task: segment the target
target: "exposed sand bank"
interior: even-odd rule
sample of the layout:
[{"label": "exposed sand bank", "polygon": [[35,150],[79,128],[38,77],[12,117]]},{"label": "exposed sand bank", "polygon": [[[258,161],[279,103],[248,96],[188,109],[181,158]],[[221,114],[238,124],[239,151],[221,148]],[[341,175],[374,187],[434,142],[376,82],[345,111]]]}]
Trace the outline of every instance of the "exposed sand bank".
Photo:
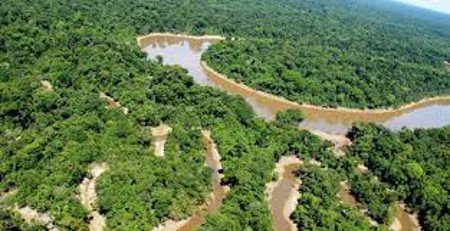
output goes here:
[{"label": "exposed sand bank", "polygon": [[37,223],[45,226],[48,230],[52,231],[56,231],[60,230],[54,225],[54,218],[48,213],[40,213],[37,211],[33,209],[28,206],[21,208],[20,209],[17,205],[14,209],[17,213],[18,212],[27,223]]},{"label": "exposed sand bank", "polygon": [[[267,199],[271,211],[272,221],[275,230],[280,231],[298,231],[297,226],[290,220],[290,216],[297,206],[298,198],[300,197],[299,188],[301,183],[300,179],[292,176],[292,167],[304,164],[301,160],[294,156],[290,156],[286,157],[282,157],[277,163],[274,171],[277,175],[277,179],[275,182],[271,182],[266,185],[266,191]],[[286,192],[288,196],[284,198],[277,198],[277,196],[285,196]]]},{"label": "exposed sand bank", "polygon": [[89,177],[84,178],[82,182],[79,186],[79,195],[80,201],[84,207],[88,210],[90,218],[89,225],[90,231],[102,231],[106,224],[106,219],[97,211],[97,207],[96,203],[97,199],[96,188],[96,181],[99,176],[109,168],[105,163],[100,164],[95,164],[91,165],[89,171],[93,178],[87,178]]},{"label": "exposed sand bank", "polygon": [[398,203],[396,206],[395,218],[393,222],[389,227],[390,230],[395,231],[420,231],[421,229],[418,219],[416,214],[411,214],[406,211],[406,205],[403,203]]},{"label": "exposed sand bank", "polygon": [[154,152],[155,156],[160,157],[164,157],[165,144],[166,142],[167,137],[172,130],[172,128],[165,124],[161,124],[160,126],[151,128],[152,140],[152,145],[154,149]]},{"label": "exposed sand bank", "polygon": [[396,231],[400,231],[402,230],[402,226],[398,218],[396,216],[393,222],[389,227],[389,230]]}]

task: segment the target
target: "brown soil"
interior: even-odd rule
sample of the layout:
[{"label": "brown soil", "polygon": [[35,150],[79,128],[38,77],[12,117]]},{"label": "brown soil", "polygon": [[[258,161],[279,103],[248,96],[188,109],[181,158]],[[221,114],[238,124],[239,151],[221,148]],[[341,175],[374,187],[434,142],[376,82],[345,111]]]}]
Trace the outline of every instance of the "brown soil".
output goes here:
[{"label": "brown soil", "polygon": [[120,103],[120,102],[109,96],[102,92],[99,93],[99,98],[104,100],[107,101],[108,105],[107,107],[110,108],[120,108],[125,115],[127,115],[129,113],[129,109],[127,107],[123,107]]},{"label": "brown soil", "polygon": [[108,103],[108,107],[111,108],[117,108],[121,106],[120,103],[113,98],[109,96],[102,92],[99,93],[99,98],[107,101]]},{"label": "brown soil", "polygon": [[389,228],[394,231],[417,231],[421,230],[417,216],[414,214],[410,214],[406,212],[406,208],[405,204],[402,203],[398,203],[396,207],[395,218],[394,222],[391,224]]},{"label": "brown soil", "polygon": [[356,172],[360,174],[362,174],[368,172],[368,170],[367,166],[366,166],[363,164],[358,164],[356,168]]}]

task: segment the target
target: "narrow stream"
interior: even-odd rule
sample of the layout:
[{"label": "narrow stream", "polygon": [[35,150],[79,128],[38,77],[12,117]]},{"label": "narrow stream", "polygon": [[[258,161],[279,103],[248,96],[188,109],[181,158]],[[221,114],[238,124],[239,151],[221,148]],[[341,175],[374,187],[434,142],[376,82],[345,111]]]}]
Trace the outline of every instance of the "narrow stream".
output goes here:
[{"label": "narrow stream", "polygon": [[210,214],[218,210],[226,196],[226,186],[221,186],[221,177],[219,172],[222,168],[220,160],[220,156],[217,150],[216,145],[210,136],[210,131],[202,131],[202,135],[204,140],[206,151],[206,163],[213,171],[213,191],[205,205],[206,207],[204,210],[200,211],[192,216],[186,223],[177,230],[180,231],[190,231],[194,230],[198,227],[204,222],[206,214]]},{"label": "narrow stream", "polygon": [[271,210],[272,220],[275,230],[282,231],[295,231],[291,224],[291,221],[288,219],[290,214],[285,214],[286,208],[288,206],[291,197],[292,191],[297,192],[299,183],[298,184],[298,179],[294,176],[293,171],[299,166],[296,164],[290,164],[284,168],[284,173],[281,180],[278,181],[273,191],[270,202],[269,201]]},{"label": "narrow stream", "polygon": [[218,39],[195,39],[176,36],[159,35],[155,36],[148,36],[138,41],[140,46],[147,55],[148,59],[156,59],[157,56],[162,56],[164,64],[173,65],[179,65],[186,68],[197,84],[213,86],[221,89],[229,93],[242,96],[253,108],[256,114],[269,120],[273,119],[277,112],[291,108],[300,108],[305,112],[306,118],[301,127],[311,130],[316,130],[328,133],[337,134],[344,134],[353,122],[375,122],[392,129],[399,129],[403,127],[416,128],[422,128],[441,127],[450,124],[450,97],[440,98],[421,102],[398,110],[386,111],[378,111],[343,109],[325,109],[320,107],[308,105],[300,105],[272,95],[259,92],[248,87],[244,87],[231,80],[223,78],[223,76],[211,69],[201,64],[201,55],[211,44],[218,41]]},{"label": "narrow stream", "polygon": [[298,199],[300,196],[299,189],[301,182],[299,178],[294,175],[294,171],[302,164],[301,160],[294,156],[284,156],[276,163],[275,170],[277,180],[273,182],[269,182],[266,186],[266,192],[270,210],[273,227],[275,231],[298,231],[297,226],[291,221],[290,216],[297,206]]}]

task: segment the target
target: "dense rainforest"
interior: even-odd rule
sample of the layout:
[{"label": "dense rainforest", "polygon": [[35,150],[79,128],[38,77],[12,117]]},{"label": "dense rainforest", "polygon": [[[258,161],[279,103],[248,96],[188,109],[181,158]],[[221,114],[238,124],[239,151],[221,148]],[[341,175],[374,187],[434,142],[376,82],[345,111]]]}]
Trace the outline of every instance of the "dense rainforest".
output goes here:
[{"label": "dense rainforest", "polygon": [[[410,206],[411,210],[418,215],[424,230],[450,230],[449,202],[450,190],[450,171],[448,167],[450,163],[450,127],[424,130],[420,129],[414,130],[405,130],[394,133],[382,127],[370,124],[353,126],[348,135],[354,143],[348,152],[348,156],[360,158],[370,171],[396,193],[397,200],[401,200]],[[357,196],[366,201],[374,200],[371,194],[380,190],[375,190],[373,185],[358,185],[360,181],[356,179],[354,183],[357,188],[367,188],[366,193],[357,193]]]},{"label": "dense rainforest", "polygon": [[[449,183],[450,171],[448,167],[450,163],[450,126],[433,129],[422,129],[410,130],[406,129],[396,132],[391,131],[381,126],[373,124],[355,124],[346,135],[351,139],[352,144],[347,151],[345,156],[336,156],[327,152],[321,152],[311,157],[321,162],[321,166],[309,165],[302,166],[296,173],[302,181],[300,189],[301,196],[298,201],[298,205],[291,217],[299,229],[314,230],[386,230],[392,223],[398,207],[402,203],[406,204],[406,210],[413,214],[417,214],[422,230],[431,230],[442,231],[450,229],[449,198],[450,192]],[[368,225],[368,221],[361,218],[361,214],[349,209],[336,199],[336,195],[342,188],[339,182],[348,184],[350,192],[359,204],[360,208],[368,211],[364,214],[380,225],[376,227]],[[361,170],[361,166],[366,166],[367,170]],[[311,216],[316,219],[310,221]]]},{"label": "dense rainforest", "polygon": [[[323,168],[308,165],[297,172],[304,182],[301,193],[305,194],[292,217],[302,230],[350,230],[375,230],[356,209],[343,205],[335,195],[339,188],[339,181],[347,178],[362,202],[368,205],[373,217],[383,224],[390,224],[390,204],[400,198],[409,203],[421,202],[413,207],[425,221],[424,230],[439,230],[436,223],[448,220],[448,214],[443,206],[449,200],[437,194],[424,195],[415,193],[403,184],[394,184],[380,176],[385,169],[367,164],[383,181],[372,194],[368,194],[370,183],[357,187],[356,182],[370,182],[371,178],[351,174],[355,161],[367,159],[355,146],[348,159],[334,157],[331,145],[306,131],[299,131],[294,125],[304,117],[299,111],[288,111],[277,116],[277,121],[270,123],[256,117],[251,108],[242,98],[229,95],[213,88],[196,85],[186,71],[176,66],[163,66],[158,62],[146,60],[136,43],[136,36],[152,32],[185,32],[194,34],[211,33],[238,37],[237,43],[258,39],[254,43],[296,37],[288,32],[297,28],[295,12],[299,9],[299,1],[246,1],[205,1],[149,0],[142,1],[66,0],[45,0],[27,1],[5,0],[0,2],[0,177],[0,230],[46,230],[40,225],[26,223],[13,207],[29,206],[42,213],[50,212],[60,230],[88,230],[89,215],[78,199],[78,187],[85,177],[89,177],[88,166],[93,163],[105,163],[110,167],[98,178],[97,191],[99,212],[105,216],[107,227],[112,230],[149,230],[169,219],[177,220],[189,217],[204,203],[212,187],[212,172],[206,165],[200,130],[205,129],[211,131],[221,156],[224,168],[223,183],[229,185],[231,189],[218,212],[209,216],[199,230],[272,230],[269,210],[264,192],[266,184],[272,180],[275,163],[282,155],[296,155],[305,160],[314,159],[323,163]],[[438,153],[441,149],[448,150],[448,137],[438,135],[442,130],[431,130],[428,136],[410,136],[422,152]],[[173,128],[167,140],[164,159],[153,156],[150,127],[158,126],[161,122]],[[108,103],[98,96],[102,91],[129,109],[129,113],[107,107]],[[428,66],[440,74],[438,60],[446,55],[443,45],[428,58],[437,62]],[[355,141],[365,134],[370,135],[371,129],[350,135]],[[434,19],[425,14],[418,23],[423,25]],[[446,23],[436,28],[435,34],[445,33]],[[212,53],[221,46],[228,46],[229,41],[212,48]],[[440,149],[430,149],[434,142],[441,144]],[[430,40],[440,44],[438,37],[431,36]],[[440,175],[426,173],[422,175],[433,178]],[[441,178],[432,183],[433,187],[442,183]],[[387,192],[387,187],[395,187],[395,193]],[[318,5],[311,0],[301,4]],[[437,186],[429,190],[446,190]],[[435,199],[439,204],[430,204]]]},{"label": "dense rainforest", "polygon": [[[236,20],[243,20],[248,27],[241,27],[230,33],[237,38],[213,45],[202,57],[210,66],[229,77],[256,89],[278,95],[297,102],[333,107],[370,108],[389,108],[426,98],[450,93],[450,72],[446,69],[444,64],[450,57],[450,15],[433,13],[388,1],[340,0],[304,1],[264,1],[265,6],[271,10],[254,12],[252,5],[264,5],[246,1],[249,6],[230,11],[236,12]],[[245,19],[237,15],[244,15]]]}]

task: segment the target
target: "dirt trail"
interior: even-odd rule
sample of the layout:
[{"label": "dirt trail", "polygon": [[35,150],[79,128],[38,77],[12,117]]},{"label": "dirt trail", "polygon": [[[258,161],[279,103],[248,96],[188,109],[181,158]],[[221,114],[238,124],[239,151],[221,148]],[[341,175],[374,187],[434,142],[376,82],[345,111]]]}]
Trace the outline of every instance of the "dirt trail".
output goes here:
[{"label": "dirt trail", "polygon": [[100,92],[99,94],[99,98],[104,100],[108,102],[108,108],[120,108],[125,115],[127,115],[129,113],[129,109],[127,107],[123,107],[120,103],[121,102],[117,101],[113,98],[107,95],[103,92]]},{"label": "dirt trail", "polygon": [[45,80],[41,80],[40,82],[43,88],[47,91],[51,91],[53,90],[53,86],[49,81]]},{"label": "dirt trail", "polygon": [[165,124],[161,124],[160,126],[151,128],[152,140],[152,145],[154,149],[154,152],[155,156],[160,157],[164,157],[165,144],[167,137],[172,130],[172,128]]},{"label": "dirt trail", "polygon": [[202,131],[202,136],[205,147],[206,153],[206,163],[213,171],[213,192],[209,196],[207,200],[198,210],[194,215],[189,218],[180,221],[176,221],[170,220],[154,228],[153,231],[189,231],[194,230],[203,223],[206,215],[213,213],[219,209],[229,190],[229,186],[222,186],[220,181],[223,176],[219,173],[222,169],[222,164],[220,161],[221,158],[216,145],[214,141],[211,137],[210,131]]},{"label": "dirt trail", "polygon": [[84,178],[82,182],[79,186],[80,201],[85,208],[89,211],[90,220],[89,227],[91,231],[102,231],[105,226],[106,222],[104,217],[98,213],[96,206],[97,195],[95,189],[96,191],[96,181],[99,176],[108,169],[108,167],[105,162],[101,164],[94,164],[90,166],[90,173],[92,176],[92,178],[87,178],[89,177]]},{"label": "dirt trail", "polygon": [[52,231],[56,231],[60,230],[54,225],[54,218],[48,213],[40,213],[37,211],[33,209],[28,206],[21,208],[20,209],[17,205],[14,209],[17,213],[18,212],[27,223],[38,223],[44,225],[48,230]]},{"label": "dirt trail", "polygon": [[277,180],[275,182],[271,182],[266,185],[266,192],[271,212],[273,227],[276,231],[298,231],[297,227],[289,218],[292,213],[295,210],[300,194],[298,190],[301,183],[300,179],[294,176],[292,172],[294,169],[303,163],[301,160],[294,156],[290,156],[286,157],[283,157],[276,163],[275,172],[277,176]]}]

